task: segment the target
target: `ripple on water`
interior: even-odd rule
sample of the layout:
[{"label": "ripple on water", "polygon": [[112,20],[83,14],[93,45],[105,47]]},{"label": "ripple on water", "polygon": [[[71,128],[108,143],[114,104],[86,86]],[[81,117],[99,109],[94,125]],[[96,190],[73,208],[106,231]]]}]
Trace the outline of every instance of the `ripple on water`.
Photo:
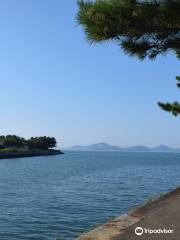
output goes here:
[{"label": "ripple on water", "polygon": [[141,203],[147,198],[176,187],[180,182],[180,154],[156,153],[140,153],[96,152],[67,152],[62,156],[53,156],[6,160],[0,161],[0,234],[0,240],[25,240],[29,239],[34,240],[52,240],[60,236],[64,239],[72,240],[80,233],[99,223],[104,223],[109,217],[116,216]]}]

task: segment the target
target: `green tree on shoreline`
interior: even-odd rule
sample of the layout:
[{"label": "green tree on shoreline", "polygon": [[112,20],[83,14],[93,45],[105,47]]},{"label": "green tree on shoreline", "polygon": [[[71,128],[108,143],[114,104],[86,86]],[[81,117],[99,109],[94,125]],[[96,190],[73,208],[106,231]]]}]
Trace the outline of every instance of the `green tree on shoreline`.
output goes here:
[{"label": "green tree on shoreline", "polygon": [[52,149],[56,147],[57,143],[56,139],[53,137],[41,136],[43,137],[32,137],[29,139],[25,139],[15,135],[9,135],[5,136],[1,135],[0,138],[0,143],[1,149],[4,148],[26,148],[30,150],[47,150]]},{"label": "green tree on shoreline", "polygon": [[57,143],[55,138],[51,137],[48,137],[44,136],[42,137],[31,137],[28,141],[27,139],[27,144],[30,150],[31,149],[37,149],[44,150],[51,149],[55,147],[56,147],[56,145]]},{"label": "green tree on shoreline", "polygon": [[[135,56],[142,60],[146,57],[152,59],[156,58],[159,54],[164,54],[170,51],[176,52],[180,60],[180,0],[148,0],[144,1],[134,0],[100,0],[90,1],[80,0],[78,3],[79,9],[77,17],[78,22],[82,25],[86,34],[88,40],[91,43],[95,42],[112,41],[118,44],[123,49],[125,53],[131,56]],[[172,103],[159,103],[159,106],[163,109],[170,112],[176,116],[180,114],[180,103],[176,102]],[[178,83],[178,87],[180,87],[180,77],[177,77]]]}]

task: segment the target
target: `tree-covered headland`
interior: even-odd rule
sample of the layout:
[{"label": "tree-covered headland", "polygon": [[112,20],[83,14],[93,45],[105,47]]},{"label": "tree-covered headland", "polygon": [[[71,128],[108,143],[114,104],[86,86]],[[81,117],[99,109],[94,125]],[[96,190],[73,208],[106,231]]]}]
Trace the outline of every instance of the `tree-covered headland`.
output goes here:
[{"label": "tree-covered headland", "polygon": [[[93,43],[94,42],[113,41],[124,50],[125,53],[131,56],[135,56],[142,60],[147,57],[154,60],[159,54],[164,54],[171,50],[176,53],[178,58],[180,59],[180,0],[87,0],[80,0],[78,3],[79,9],[77,17],[78,21],[83,27],[89,42]],[[170,112],[176,116],[180,114],[180,103],[176,101],[171,103],[159,103],[159,106],[163,109]],[[180,77],[177,77],[178,84],[177,85],[180,89]]]}]

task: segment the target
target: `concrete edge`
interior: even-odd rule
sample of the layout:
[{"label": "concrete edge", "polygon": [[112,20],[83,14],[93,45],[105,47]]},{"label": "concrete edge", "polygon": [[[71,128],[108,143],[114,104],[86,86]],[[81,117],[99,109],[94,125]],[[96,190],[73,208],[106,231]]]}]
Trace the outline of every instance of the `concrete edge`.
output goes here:
[{"label": "concrete edge", "polygon": [[176,189],[164,194],[158,198],[155,199],[148,203],[135,208],[135,209],[130,211],[126,214],[120,216],[114,219],[105,224],[98,227],[88,232],[81,235],[78,239],[79,240],[109,240],[114,238],[118,236],[123,233],[126,229],[133,225],[137,223],[148,215],[152,210],[156,210],[157,209],[161,206],[168,203],[172,198],[179,194],[180,194],[180,187],[176,188]]}]

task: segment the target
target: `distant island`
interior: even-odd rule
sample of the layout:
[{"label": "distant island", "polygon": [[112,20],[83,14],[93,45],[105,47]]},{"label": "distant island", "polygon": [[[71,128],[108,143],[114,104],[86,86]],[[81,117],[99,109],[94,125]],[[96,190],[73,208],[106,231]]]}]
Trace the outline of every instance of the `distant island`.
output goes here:
[{"label": "distant island", "polygon": [[39,137],[31,137],[30,139],[26,139],[15,135],[1,135],[0,138],[0,159],[11,158],[29,157],[38,156],[54,155],[63,154],[63,152],[59,150],[55,149],[57,144],[56,138],[52,137],[43,136]]},{"label": "distant island", "polygon": [[106,144],[108,143],[95,143],[97,144],[85,145],[87,146],[76,145],[69,148],[68,149],[68,150],[79,151],[113,151],[130,152],[173,152],[180,153],[180,148],[173,148],[163,145],[161,145],[151,148],[141,145],[128,147],[122,147]]}]

